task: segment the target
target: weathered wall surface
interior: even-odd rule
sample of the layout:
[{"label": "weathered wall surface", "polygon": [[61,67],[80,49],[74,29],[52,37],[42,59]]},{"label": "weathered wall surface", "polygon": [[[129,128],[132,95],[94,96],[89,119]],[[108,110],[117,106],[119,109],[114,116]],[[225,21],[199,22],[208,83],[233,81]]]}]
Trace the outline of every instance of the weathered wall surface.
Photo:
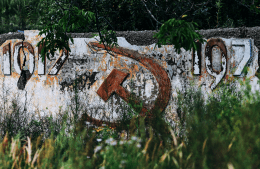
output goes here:
[{"label": "weathered wall surface", "polygon": [[[204,93],[211,93],[218,85],[222,80],[234,77],[235,80],[242,79],[246,77],[250,77],[253,91],[260,89],[256,82],[258,79],[255,75],[258,68],[258,51],[260,38],[256,32],[260,29],[259,27],[252,28],[221,29],[211,30],[201,30],[200,33],[209,43],[198,44],[199,52],[188,51],[182,50],[180,54],[176,54],[172,45],[165,45],[160,48],[154,48],[156,40],[151,37],[155,31],[123,32],[117,32],[119,48],[113,48],[109,53],[104,50],[104,46],[97,43],[98,37],[90,38],[93,34],[77,33],[70,34],[74,40],[74,44],[70,43],[71,52],[64,51],[56,52],[54,58],[50,60],[46,59],[43,63],[39,58],[41,48],[35,46],[43,37],[38,36],[39,31],[32,30],[24,31],[24,34],[20,33],[13,33],[0,35],[0,69],[1,101],[2,105],[8,100],[7,105],[11,106],[11,99],[13,98],[20,102],[20,106],[26,107],[27,111],[33,114],[38,114],[42,116],[51,114],[55,116],[60,112],[68,111],[68,105],[73,104],[75,110],[75,102],[71,102],[76,93],[72,86],[76,79],[79,81],[78,86],[79,90],[77,94],[79,102],[88,113],[92,121],[97,124],[101,121],[106,121],[115,122],[121,119],[122,112],[124,112],[126,106],[125,101],[129,102],[130,91],[132,91],[137,95],[136,103],[143,101],[143,107],[142,112],[153,109],[157,105],[161,110],[165,110],[168,114],[168,120],[174,116],[175,110],[174,98],[177,96],[177,90],[184,90],[190,87],[190,80],[194,81],[195,86],[202,86]],[[245,66],[250,67],[249,72],[245,75],[241,73]],[[22,44],[23,37],[25,40]]]}]

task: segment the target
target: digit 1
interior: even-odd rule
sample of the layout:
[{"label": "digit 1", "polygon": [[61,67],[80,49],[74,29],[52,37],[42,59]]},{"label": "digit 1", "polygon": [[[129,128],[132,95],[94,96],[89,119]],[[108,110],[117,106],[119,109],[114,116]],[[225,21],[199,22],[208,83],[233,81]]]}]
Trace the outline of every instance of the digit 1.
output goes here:
[{"label": "digit 1", "polygon": [[41,52],[43,47],[41,43],[38,48],[38,75],[45,75],[46,67],[46,56],[44,56],[44,62],[41,57]]},{"label": "digit 1", "polygon": [[[206,66],[207,72],[211,75],[216,78],[212,85],[211,84],[211,89],[213,90],[221,80],[224,76],[226,72],[227,68],[227,52],[226,47],[224,43],[221,39],[217,38],[218,39],[210,39],[207,44],[205,49],[206,61]],[[220,48],[221,52],[221,57],[222,55],[221,62],[222,62],[221,67],[221,71],[217,71],[213,70],[212,63],[212,49],[214,46],[218,46]]]},{"label": "digit 1", "polygon": [[3,62],[4,66],[4,75],[11,75],[11,50],[10,43],[6,45],[3,47],[3,54],[4,64]]},{"label": "digit 1", "polygon": [[194,75],[200,75],[201,73],[201,43],[197,41],[196,43],[197,49],[197,50],[196,52],[193,48],[192,55],[192,71]]}]

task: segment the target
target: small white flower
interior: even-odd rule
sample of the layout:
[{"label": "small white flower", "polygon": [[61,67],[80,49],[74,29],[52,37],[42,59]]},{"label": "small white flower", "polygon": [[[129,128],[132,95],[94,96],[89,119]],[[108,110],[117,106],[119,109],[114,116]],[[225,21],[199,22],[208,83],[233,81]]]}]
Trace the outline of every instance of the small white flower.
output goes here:
[{"label": "small white flower", "polygon": [[120,165],[119,168],[125,168],[126,161],[124,160],[122,160]]},{"label": "small white flower", "polygon": [[123,160],[122,159],[121,164],[125,164],[126,162],[126,160]]},{"label": "small white flower", "polygon": [[110,138],[106,140],[105,143],[109,144],[111,142],[115,139],[112,138]]},{"label": "small white flower", "polygon": [[143,141],[141,140],[143,139],[139,138],[137,140],[139,143]]},{"label": "small white flower", "polygon": [[117,141],[112,138],[110,138],[106,140],[105,143],[106,143],[113,146],[117,144]]},{"label": "small white flower", "polygon": [[127,157],[127,154],[126,153],[122,153],[123,158],[124,157]]},{"label": "small white flower", "polygon": [[98,146],[94,149],[94,153],[96,153],[103,148],[101,147],[103,146]]},{"label": "small white flower", "polygon": [[110,145],[115,146],[113,145],[117,145],[117,141],[112,141]]},{"label": "small white flower", "polygon": [[103,140],[101,139],[97,139],[98,142],[101,142]]},{"label": "small white flower", "polygon": [[139,149],[141,146],[141,144],[139,143],[136,145]]},{"label": "small white flower", "polygon": [[127,142],[129,143],[127,144],[132,144],[134,142],[131,140]]},{"label": "small white flower", "polygon": [[136,136],[132,136],[131,139],[133,140],[137,140],[137,137]]},{"label": "small white flower", "polygon": [[125,143],[127,141],[122,141],[122,140],[118,143],[121,145]]}]

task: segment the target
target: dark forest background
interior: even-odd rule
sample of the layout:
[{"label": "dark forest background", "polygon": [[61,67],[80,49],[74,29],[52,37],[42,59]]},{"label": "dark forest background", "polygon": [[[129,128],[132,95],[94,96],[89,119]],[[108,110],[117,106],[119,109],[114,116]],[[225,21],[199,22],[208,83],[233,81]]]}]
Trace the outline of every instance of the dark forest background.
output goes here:
[{"label": "dark forest background", "polygon": [[[161,26],[158,22],[163,23],[172,18],[181,19],[191,22],[192,21],[198,23],[198,29],[230,28],[241,27],[252,27],[260,25],[260,15],[258,9],[260,3],[256,0],[187,0],[106,0],[96,0],[97,7],[99,15],[104,17],[100,19],[100,23],[108,23],[107,30],[122,31],[159,30]],[[49,13],[47,6],[53,3],[57,2],[57,0],[0,0],[0,33],[16,32],[18,30],[41,30],[45,25],[41,23],[41,17]],[[80,9],[95,12],[93,0],[79,0],[74,4]],[[86,32],[90,30],[83,26],[73,31],[74,32]],[[155,21],[151,14],[158,20]],[[187,15],[187,17],[182,18],[183,15]],[[145,2],[146,6],[142,3]]]}]

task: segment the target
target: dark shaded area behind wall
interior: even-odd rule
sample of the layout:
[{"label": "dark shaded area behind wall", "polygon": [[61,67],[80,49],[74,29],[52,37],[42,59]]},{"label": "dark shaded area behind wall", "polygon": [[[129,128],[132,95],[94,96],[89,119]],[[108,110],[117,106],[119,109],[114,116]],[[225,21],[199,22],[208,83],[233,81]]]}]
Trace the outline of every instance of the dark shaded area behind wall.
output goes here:
[{"label": "dark shaded area behind wall", "polygon": [[[260,34],[257,32],[260,32],[260,27],[242,27],[238,28],[221,28],[215,29],[201,30],[195,31],[199,33],[204,37],[202,38],[208,39],[213,37],[232,38],[249,38],[254,39],[254,44],[259,50],[260,48]],[[145,46],[153,44],[157,42],[157,38],[153,38],[153,34],[157,32],[158,31],[152,30],[146,30],[144,31],[116,31],[116,36],[119,37],[124,37],[131,45]],[[23,39],[24,35],[21,33],[13,33],[9,34],[0,34],[0,47],[6,40],[11,39]],[[70,34],[72,38],[91,38],[95,32],[92,32],[88,33],[69,33],[69,36]],[[259,57],[259,53],[258,51],[258,55]],[[259,70],[258,68],[258,72],[260,72]],[[260,58],[258,61],[259,62]]]},{"label": "dark shaded area behind wall", "polygon": [[[104,17],[100,19],[100,23],[108,25],[107,29],[111,29],[117,31],[130,31],[153,30],[158,30],[161,26],[151,16],[147,10],[148,8],[151,13],[159,22],[163,23],[172,18],[181,19],[185,20],[189,22],[194,22],[198,23],[198,29],[233,28],[244,27],[251,27],[260,26],[260,14],[256,12],[259,10],[259,0],[250,1],[232,0],[225,1],[221,0],[183,0],[179,1],[157,0],[148,0],[144,1],[147,6],[147,9],[144,5],[141,0],[118,0],[108,1],[101,0],[96,4],[98,15]],[[4,33],[13,32],[17,30],[40,30],[47,25],[42,24],[40,19],[47,14],[47,12],[51,10],[50,8],[44,9],[43,7],[49,6],[56,1],[54,0],[47,0],[49,5],[39,2],[39,0],[18,0],[14,1],[6,0],[0,0],[0,34]],[[95,11],[93,0],[77,0],[75,6],[86,11]],[[73,31],[78,33],[87,32],[86,26],[85,26]],[[184,13],[188,17],[181,18]],[[88,25],[93,29],[96,29],[95,26]],[[220,6],[217,5],[219,2]]]}]

